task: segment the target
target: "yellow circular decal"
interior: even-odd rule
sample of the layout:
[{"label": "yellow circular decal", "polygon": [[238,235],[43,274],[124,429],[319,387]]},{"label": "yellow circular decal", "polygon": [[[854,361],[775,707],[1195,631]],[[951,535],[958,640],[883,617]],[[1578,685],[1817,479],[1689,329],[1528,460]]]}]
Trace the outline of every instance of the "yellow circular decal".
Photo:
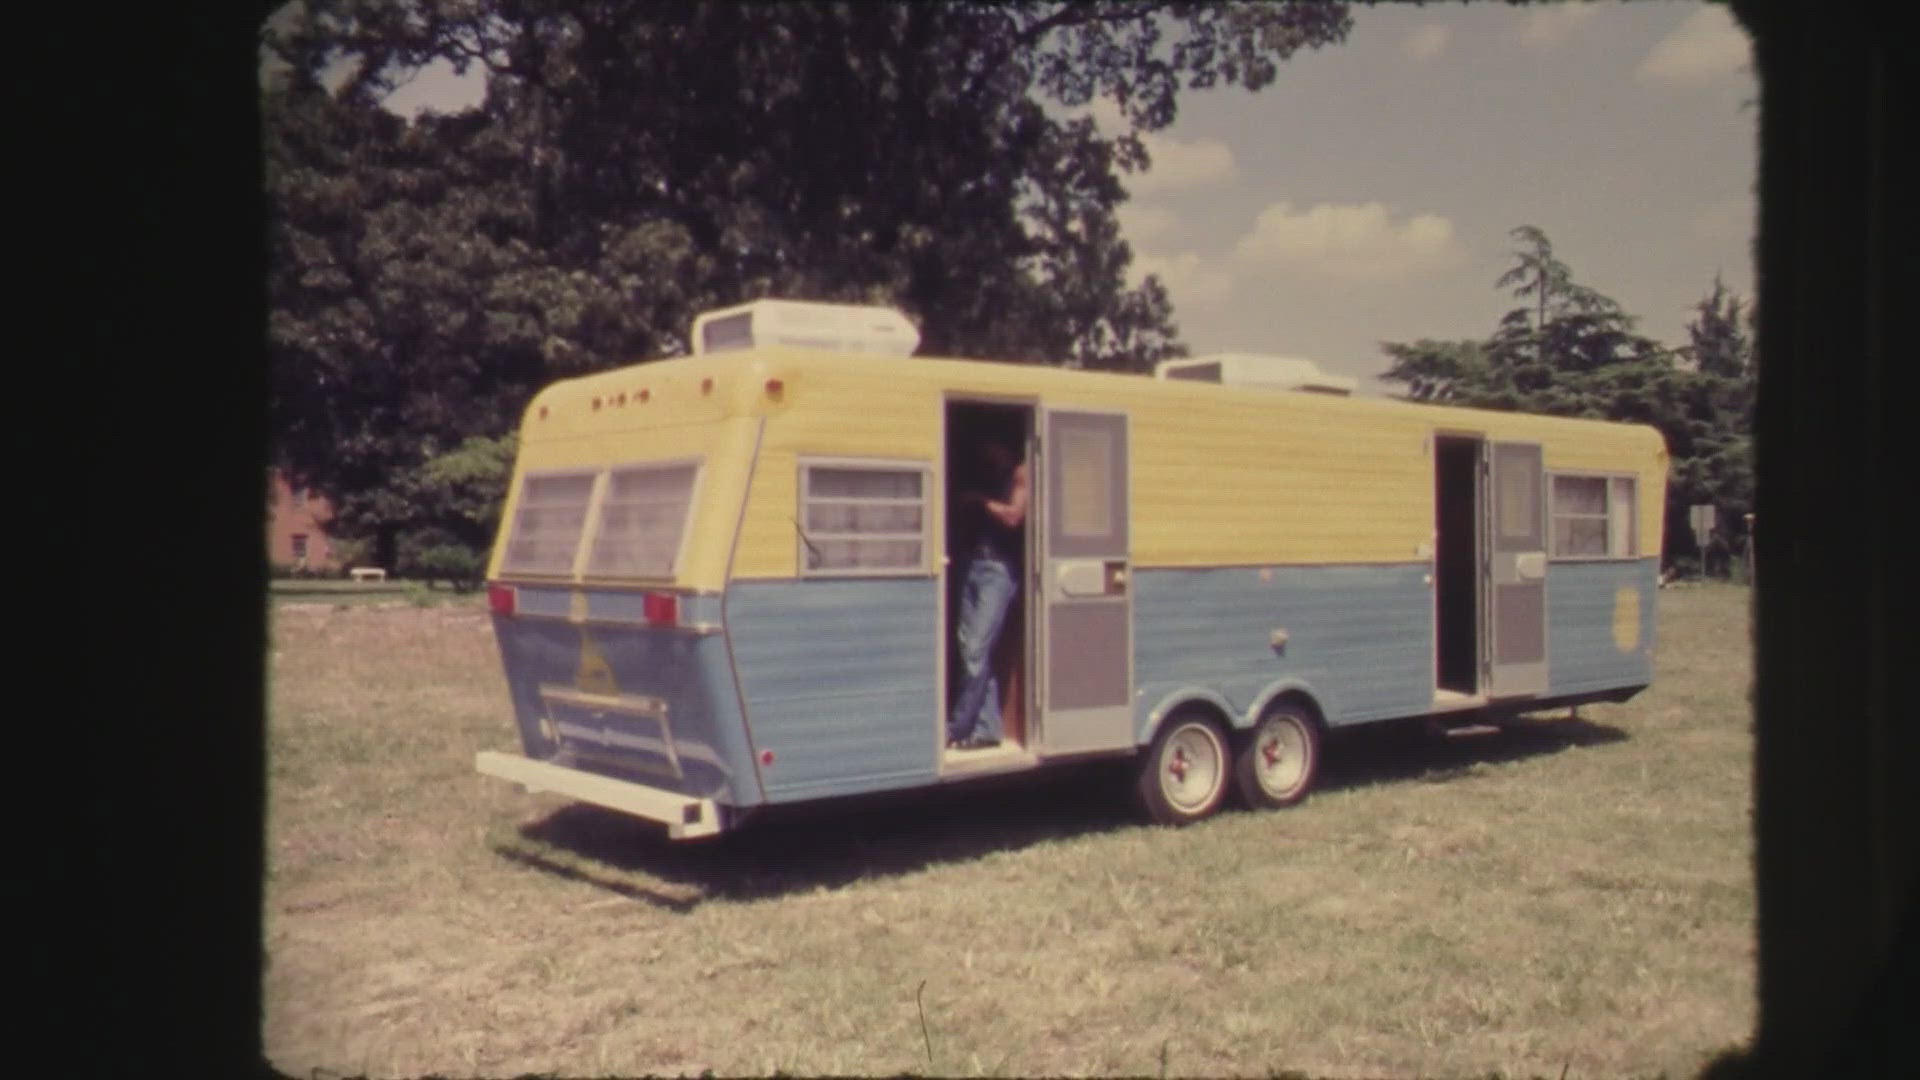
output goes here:
[{"label": "yellow circular decal", "polygon": [[1613,639],[1619,652],[1631,652],[1639,645],[1641,621],[1639,590],[1632,586],[1622,586],[1615,594],[1613,617]]}]

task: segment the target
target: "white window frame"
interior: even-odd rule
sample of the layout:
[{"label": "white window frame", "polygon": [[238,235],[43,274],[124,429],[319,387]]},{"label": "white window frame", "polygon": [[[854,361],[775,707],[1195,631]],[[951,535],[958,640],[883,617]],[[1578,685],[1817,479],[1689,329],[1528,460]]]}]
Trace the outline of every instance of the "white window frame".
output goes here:
[{"label": "white window frame", "polygon": [[[1637,559],[1640,524],[1640,479],[1635,473],[1567,470],[1548,472],[1548,554],[1551,561],[1627,561]],[[1600,517],[1606,524],[1607,550],[1603,553],[1565,553],[1560,550],[1561,522],[1567,515],[1560,512],[1557,494],[1558,482],[1561,478],[1605,481],[1606,511]],[[1615,516],[1624,510],[1616,494],[1620,481],[1626,482],[1629,492],[1624,508],[1627,518],[1624,529],[1625,551],[1614,550]],[[1595,515],[1578,515],[1591,521]]]},{"label": "white window frame", "polygon": [[[805,578],[851,578],[914,577],[930,575],[933,550],[934,489],[932,464],[924,460],[802,456],[797,460],[795,538],[798,576]],[[817,468],[834,468],[913,473],[920,476],[920,528],[918,534],[823,534],[826,539],[907,539],[913,535],[920,544],[920,557],[914,566],[862,567],[828,567],[814,568],[809,566],[809,540],[817,541],[824,536],[806,528],[811,497],[811,471]],[[882,500],[889,504],[906,505],[906,500]]]},{"label": "white window frame", "polygon": [[[596,527],[596,509],[605,480],[605,467],[529,470],[521,475],[514,496],[513,518],[508,523],[505,548],[503,552],[500,571],[503,575],[548,578],[573,578],[577,576],[586,540]],[[589,488],[580,530],[574,539],[572,555],[565,569],[534,569],[512,563],[513,544],[518,534],[519,516],[524,509],[527,490],[533,481],[555,477],[582,477],[589,478]]]},{"label": "white window frame", "polygon": [[[642,581],[661,581],[674,579],[681,569],[694,517],[699,507],[705,475],[704,458],[700,456],[684,456],[673,458],[623,462],[600,469],[576,561],[583,576],[597,580]],[[633,573],[595,569],[593,561],[614,483],[614,473],[641,470],[664,470],[692,465],[693,477],[689,486],[686,510],[682,517],[667,568],[663,572]]]}]

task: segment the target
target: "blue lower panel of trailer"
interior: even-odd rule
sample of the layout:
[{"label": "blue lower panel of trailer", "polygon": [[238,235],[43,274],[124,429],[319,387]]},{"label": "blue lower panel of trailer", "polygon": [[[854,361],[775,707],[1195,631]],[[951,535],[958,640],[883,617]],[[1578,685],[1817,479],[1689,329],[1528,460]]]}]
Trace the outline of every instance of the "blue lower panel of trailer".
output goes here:
[{"label": "blue lower panel of trailer", "polygon": [[[1138,570],[1134,577],[1136,717],[1143,731],[1155,706],[1168,695],[1199,687],[1221,696],[1243,718],[1267,688],[1286,678],[1312,690],[1333,726],[1429,711],[1433,698],[1433,602],[1426,563],[1398,565]],[[1286,642],[1277,649],[1272,642],[1275,631],[1285,631]]]},{"label": "blue lower panel of trailer", "polygon": [[[1144,737],[1154,709],[1169,696],[1201,691],[1221,697],[1242,720],[1276,682],[1287,681],[1313,694],[1332,726],[1429,713],[1435,689],[1433,596],[1427,563],[1392,565],[1138,570],[1134,577],[1136,719]],[[1551,562],[1546,587],[1549,682],[1545,697],[1575,696],[1644,686],[1652,680],[1657,560]],[[1285,632],[1285,645],[1272,646],[1274,632]]]},{"label": "blue lower panel of trailer", "polygon": [[937,583],[931,578],[737,582],[727,594],[726,618],[756,751],[773,759],[759,770],[769,802],[895,789],[935,781],[939,748],[938,658],[941,651]]},{"label": "blue lower panel of trailer", "polygon": [[1626,561],[1557,562],[1550,565],[1547,577],[1549,696],[1567,696],[1649,684],[1652,678],[1657,580],[1657,559]]}]

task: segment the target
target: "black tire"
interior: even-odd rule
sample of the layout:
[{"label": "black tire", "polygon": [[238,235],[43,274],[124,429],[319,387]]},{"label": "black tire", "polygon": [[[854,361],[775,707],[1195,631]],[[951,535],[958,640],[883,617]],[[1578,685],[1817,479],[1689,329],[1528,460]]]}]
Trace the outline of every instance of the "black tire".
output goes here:
[{"label": "black tire", "polygon": [[1234,783],[1243,802],[1251,808],[1268,809],[1294,805],[1305,799],[1316,781],[1321,757],[1321,736],[1318,722],[1300,705],[1284,702],[1271,705],[1239,745],[1234,768]]},{"label": "black tire", "polygon": [[1182,826],[1204,819],[1220,807],[1227,791],[1231,769],[1226,738],[1220,725],[1211,717],[1194,711],[1171,716],[1159,729],[1148,752],[1141,758],[1135,785],[1136,796],[1150,818],[1161,825]]}]

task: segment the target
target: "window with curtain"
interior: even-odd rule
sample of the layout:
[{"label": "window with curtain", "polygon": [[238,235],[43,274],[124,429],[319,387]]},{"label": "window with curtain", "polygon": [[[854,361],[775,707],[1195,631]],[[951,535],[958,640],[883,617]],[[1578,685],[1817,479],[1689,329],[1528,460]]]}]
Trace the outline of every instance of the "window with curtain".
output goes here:
[{"label": "window with curtain", "polygon": [[1635,481],[1630,477],[1554,475],[1552,482],[1552,556],[1572,558],[1633,557],[1636,553],[1634,521]]},{"label": "window with curtain", "polygon": [[803,462],[801,468],[800,566],[804,575],[823,575],[921,572],[926,566],[929,488],[928,472],[924,465],[854,464],[839,462]]}]

